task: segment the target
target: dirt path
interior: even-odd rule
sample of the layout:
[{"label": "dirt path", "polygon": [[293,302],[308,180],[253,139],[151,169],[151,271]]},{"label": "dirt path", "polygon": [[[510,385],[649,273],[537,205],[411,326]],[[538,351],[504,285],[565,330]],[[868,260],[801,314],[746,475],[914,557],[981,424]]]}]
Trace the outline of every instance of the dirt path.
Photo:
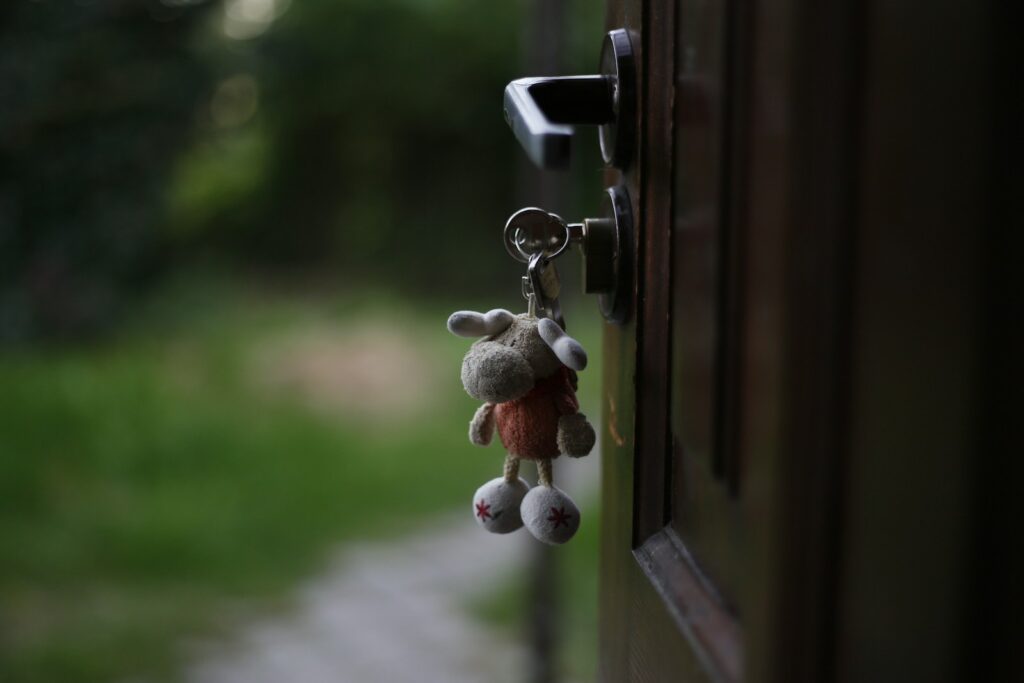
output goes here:
[{"label": "dirt path", "polygon": [[[206,646],[184,675],[189,683],[480,683],[521,683],[527,669],[523,645],[498,634],[466,612],[465,604],[522,569],[529,555],[526,544],[535,542],[523,529],[510,536],[489,535],[476,526],[468,512],[439,519],[436,526],[396,541],[345,546],[329,569],[320,577],[300,587],[294,606],[287,615],[268,618],[244,628],[226,647],[223,643]],[[596,488],[598,457],[592,457],[561,468],[560,478],[576,497]]]},{"label": "dirt path", "polygon": [[226,649],[203,656],[186,671],[185,679],[194,683],[365,683],[514,681],[521,680],[523,650],[516,644],[501,638],[473,620],[464,609],[465,602],[502,579],[523,562],[525,533],[505,538],[483,533],[466,514],[443,520],[438,527],[397,542],[346,547],[330,571],[301,588],[292,614],[246,627]]}]

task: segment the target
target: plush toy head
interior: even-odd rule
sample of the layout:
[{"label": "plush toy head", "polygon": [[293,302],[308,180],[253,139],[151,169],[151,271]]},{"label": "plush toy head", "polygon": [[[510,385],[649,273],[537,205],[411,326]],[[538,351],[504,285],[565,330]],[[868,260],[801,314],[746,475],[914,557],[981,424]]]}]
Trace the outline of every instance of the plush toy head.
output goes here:
[{"label": "plush toy head", "polygon": [[533,318],[527,314],[514,315],[504,309],[497,309],[484,313],[462,311],[452,314],[448,321],[448,329],[454,334],[465,337],[486,337],[473,344],[463,360],[461,379],[468,394],[479,400],[492,403],[502,403],[524,397],[533,387],[536,381],[553,375],[563,364],[573,370],[583,370],[587,362],[586,354],[579,342],[570,337],[553,320]]}]

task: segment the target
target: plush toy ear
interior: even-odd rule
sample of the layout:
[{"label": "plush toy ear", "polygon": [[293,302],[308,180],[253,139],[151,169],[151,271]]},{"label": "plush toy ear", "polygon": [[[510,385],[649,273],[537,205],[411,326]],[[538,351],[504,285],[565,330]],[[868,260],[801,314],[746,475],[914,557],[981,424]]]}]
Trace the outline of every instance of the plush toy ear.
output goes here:
[{"label": "plush toy ear", "polygon": [[552,350],[560,361],[572,370],[581,371],[587,366],[587,355],[580,343],[566,334],[558,324],[550,319],[544,318],[538,321],[538,330],[541,337]]},{"label": "plush toy ear", "polygon": [[505,330],[512,324],[514,317],[512,313],[503,309],[494,309],[483,314],[471,311],[459,311],[452,314],[449,318],[447,324],[448,330],[453,334],[463,337],[476,337],[493,336]]}]

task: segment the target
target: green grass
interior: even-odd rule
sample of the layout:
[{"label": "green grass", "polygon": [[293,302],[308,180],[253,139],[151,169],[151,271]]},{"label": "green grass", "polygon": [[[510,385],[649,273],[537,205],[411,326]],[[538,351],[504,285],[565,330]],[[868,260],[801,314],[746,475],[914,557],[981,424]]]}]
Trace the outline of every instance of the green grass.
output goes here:
[{"label": "green grass", "polygon": [[[306,299],[210,285],[180,287],[157,296],[116,337],[88,346],[0,351],[0,682],[71,681],[82,683],[173,673],[182,637],[213,633],[230,625],[253,597],[272,598],[319,566],[327,549],[347,539],[408,531],[424,514],[464,504],[468,491],[500,470],[498,454],[485,457],[466,442],[465,426],[476,405],[461,391],[457,368],[467,343],[444,333],[445,307],[416,307],[384,298]],[[342,332],[368,320],[420,340],[441,378],[425,409],[411,416],[375,420],[315,410],[289,393],[262,390],[251,376],[252,354],[261,344],[326,328]]]}]

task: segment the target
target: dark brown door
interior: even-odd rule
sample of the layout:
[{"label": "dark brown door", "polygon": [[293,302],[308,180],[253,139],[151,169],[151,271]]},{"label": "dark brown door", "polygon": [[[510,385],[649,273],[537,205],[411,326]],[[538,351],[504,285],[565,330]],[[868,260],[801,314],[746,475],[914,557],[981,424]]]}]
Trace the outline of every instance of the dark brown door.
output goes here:
[{"label": "dark brown door", "polygon": [[[1008,262],[987,228],[1011,195],[996,175],[1015,162],[993,144],[1012,119],[1000,118],[993,93],[1001,33],[985,3],[931,3],[926,10],[884,1],[611,0],[607,27],[630,29],[640,69],[638,158],[623,173],[609,171],[608,184],[623,182],[632,197],[637,229],[636,298],[629,323],[606,328],[600,670],[602,681],[947,681],[982,671],[996,678],[1015,670],[1021,632],[1011,617],[1020,600],[997,539],[1015,535],[1006,483],[992,482],[993,415],[1006,414],[991,388],[1002,385],[998,351],[1008,348],[996,303]],[[985,599],[1001,605],[989,615]]]}]

